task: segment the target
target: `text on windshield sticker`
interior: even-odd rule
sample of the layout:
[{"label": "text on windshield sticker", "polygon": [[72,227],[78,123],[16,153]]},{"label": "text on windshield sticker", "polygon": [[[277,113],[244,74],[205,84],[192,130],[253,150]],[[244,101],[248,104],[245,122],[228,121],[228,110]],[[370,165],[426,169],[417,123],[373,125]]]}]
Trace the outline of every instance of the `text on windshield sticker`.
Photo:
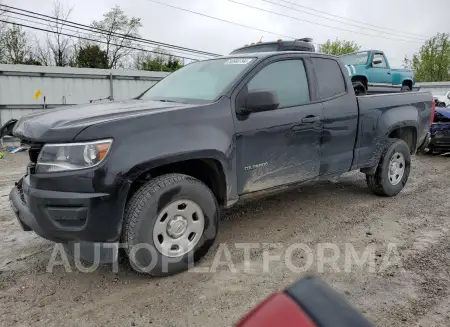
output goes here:
[{"label": "text on windshield sticker", "polygon": [[227,61],[226,60],[225,65],[245,65],[252,61],[252,59],[231,59]]}]

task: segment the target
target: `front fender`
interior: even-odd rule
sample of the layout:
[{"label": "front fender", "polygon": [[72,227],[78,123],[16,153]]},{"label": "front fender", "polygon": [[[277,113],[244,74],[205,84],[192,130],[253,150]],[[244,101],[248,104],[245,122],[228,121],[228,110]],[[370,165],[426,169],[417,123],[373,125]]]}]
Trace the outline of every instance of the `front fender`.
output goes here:
[{"label": "front fender", "polygon": [[189,111],[178,112],[176,116],[162,115],[158,117],[153,116],[126,120],[118,123],[92,126],[87,129],[77,136],[77,140],[105,138],[113,134],[114,141],[105,163],[107,171],[115,176],[132,182],[144,172],[162,165],[193,159],[214,159],[220,163],[225,179],[228,199],[233,198],[236,193],[236,187],[234,125],[229,110],[223,107],[197,108],[195,112]]}]

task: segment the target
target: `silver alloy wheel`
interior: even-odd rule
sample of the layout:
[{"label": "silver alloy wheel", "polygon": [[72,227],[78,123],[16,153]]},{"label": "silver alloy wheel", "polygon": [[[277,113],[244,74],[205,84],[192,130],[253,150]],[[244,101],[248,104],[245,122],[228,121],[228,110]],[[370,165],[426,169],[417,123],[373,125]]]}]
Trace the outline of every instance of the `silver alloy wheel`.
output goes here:
[{"label": "silver alloy wheel", "polygon": [[198,243],[203,233],[205,221],[203,212],[199,205],[190,200],[178,200],[169,204],[162,209],[156,220],[153,230],[153,238],[156,249],[162,254],[169,257],[178,257],[184,255],[192,250]]},{"label": "silver alloy wheel", "polygon": [[389,170],[388,175],[389,181],[392,185],[396,185],[402,180],[405,170],[406,163],[403,154],[399,153],[400,152],[395,152],[393,156],[391,158],[389,165]]}]

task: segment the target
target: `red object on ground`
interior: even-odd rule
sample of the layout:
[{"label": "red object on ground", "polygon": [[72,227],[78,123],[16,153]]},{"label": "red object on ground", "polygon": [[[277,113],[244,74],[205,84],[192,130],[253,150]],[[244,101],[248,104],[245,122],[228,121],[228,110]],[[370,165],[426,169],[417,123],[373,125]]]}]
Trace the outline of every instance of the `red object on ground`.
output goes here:
[{"label": "red object on ground", "polygon": [[277,326],[288,327],[317,327],[312,321],[290,297],[284,293],[278,292],[272,295],[251,311],[235,325],[238,327],[273,327]]}]

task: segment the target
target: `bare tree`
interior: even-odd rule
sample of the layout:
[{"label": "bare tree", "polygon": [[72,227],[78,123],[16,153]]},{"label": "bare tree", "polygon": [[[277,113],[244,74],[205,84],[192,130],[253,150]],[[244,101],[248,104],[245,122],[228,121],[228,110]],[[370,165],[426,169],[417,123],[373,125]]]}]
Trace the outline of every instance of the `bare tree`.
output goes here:
[{"label": "bare tree", "polygon": [[45,43],[42,45],[40,39],[34,35],[34,41],[35,45],[34,47],[34,51],[36,58],[40,61],[43,66],[51,66],[53,63],[52,55],[49,48],[47,46],[46,42],[42,42]]},{"label": "bare tree", "polygon": [[66,10],[62,4],[57,0],[53,3],[53,10],[52,14],[53,18],[48,24],[48,27],[52,32],[47,33],[46,37],[42,45],[38,39],[37,42],[36,55],[39,60],[45,65],[68,66],[71,62],[73,55],[73,44],[71,38],[63,35],[66,24],[64,20],[68,20],[73,10],[73,7]]},{"label": "bare tree", "polygon": [[123,59],[129,56],[133,50],[128,47],[134,46],[133,41],[133,37],[139,37],[139,29],[142,25],[140,18],[127,16],[118,5],[103,15],[103,20],[99,21],[94,21],[91,25],[92,27],[103,31],[103,33],[96,36],[99,41],[101,40],[105,45],[105,49],[108,59],[108,68],[115,68],[123,64]]},{"label": "bare tree", "polygon": [[[4,43],[5,37],[6,25],[4,22],[0,22],[0,63],[3,63],[5,60],[5,52]],[[1,20],[5,20],[5,18],[1,16],[6,12],[4,8],[3,6],[2,8],[2,1],[0,0],[0,18]]]}]

